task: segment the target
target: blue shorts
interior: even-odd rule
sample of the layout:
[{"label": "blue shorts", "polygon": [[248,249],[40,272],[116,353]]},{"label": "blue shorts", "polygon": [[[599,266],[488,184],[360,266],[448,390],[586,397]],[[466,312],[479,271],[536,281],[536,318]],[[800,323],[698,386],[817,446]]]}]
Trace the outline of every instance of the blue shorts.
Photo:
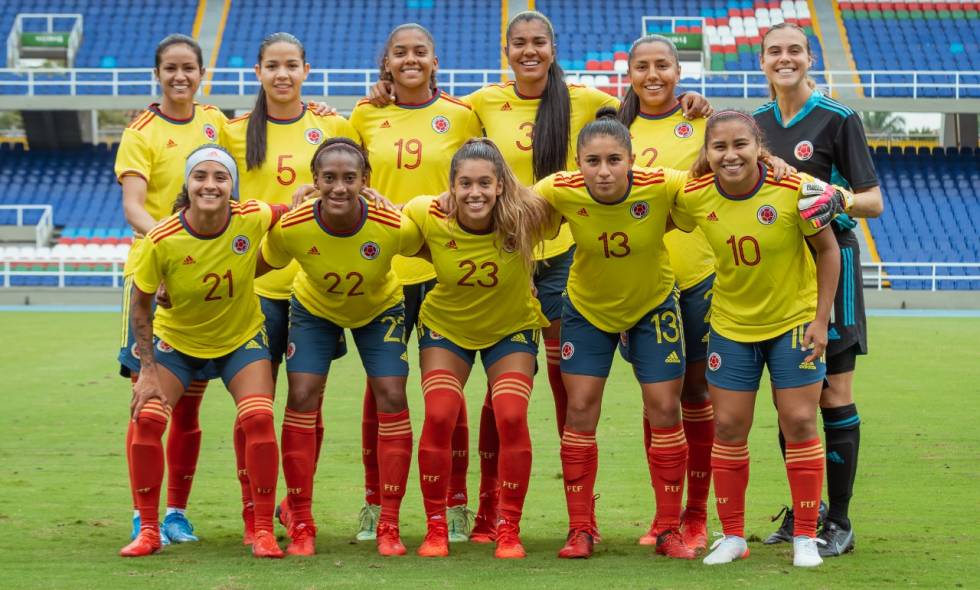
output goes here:
[{"label": "blue shorts", "polygon": [[635,375],[640,383],[654,383],[672,380],[683,376],[686,365],[683,328],[676,289],[659,305],[645,315],[629,330],[620,334],[602,331],[585,319],[565,295],[561,332],[561,373],[585,375],[603,378],[608,377],[617,346],[621,341],[624,358],[633,365]]},{"label": "blue shorts", "polygon": [[712,296],[712,288],[715,277],[715,273],[695,285],[685,290],[681,291],[679,301],[683,323],[684,337],[686,346],[685,351],[688,363],[703,361],[707,358],[707,349],[709,325],[709,315]]},{"label": "blue shorts", "polygon": [[282,359],[285,354],[288,341],[289,307],[289,300],[270,299],[263,296],[259,296],[260,307],[265,319],[264,323],[265,331],[268,336],[269,349],[273,364],[281,363]]},{"label": "blue shorts", "polygon": [[761,342],[749,343],[737,342],[720,335],[712,329],[709,334],[708,355],[706,378],[710,385],[730,390],[754,392],[758,390],[763,368],[767,365],[774,388],[781,389],[800,387],[823,381],[826,371],[825,358],[820,358],[808,363],[803,359],[811,353],[800,346],[807,324],[803,324],[777,337]]},{"label": "blue shorts", "polygon": [[436,282],[435,278],[421,283],[412,284],[403,286],[405,335],[404,340],[407,343],[415,326],[417,325],[421,306],[427,293],[434,289]]},{"label": "blue shorts", "polygon": [[[313,315],[295,297],[291,299],[289,334],[286,356],[287,373],[299,372],[326,375],[339,347],[345,346],[344,329],[329,320]],[[404,305],[399,303],[376,317],[366,325],[351,330],[353,337],[368,377],[407,376],[409,372],[405,340]]]},{"label": "blue shorts", "polygon": [[181,382],[186,390],[195,376],[203,373],[219,376],[227,387],[240,370],[251,363],[262,360],[271,360],[268,347],[268,341],[264,329],[233,351],[223,356],[212,359],[206,359],[195,357],[182,353],[154,335],[155,360],[175,375]]},{"label": "blue shorts", "polygon": [[533,280],[537,292],[537,296],[544,314],[550,322],[561,318],[563,304],[562,296],[566,288],[570,269],[575,250],[574,246],[566,252],[536,263]]},{"label": "blue shorts", "polygon": [[438,347],[451,351],[468,363],[471,367],[475,362],[477,353],[479,351],[484,368],[488,368],[504,357],[512,353],[525,352],[537,357],[538,348],[539,330],[525,330],[512,334],[485,348],[477,350],[469,349],[459,346],[440,334],[421,324],[419,328],[419,349],[423,350],[430,347]]}]

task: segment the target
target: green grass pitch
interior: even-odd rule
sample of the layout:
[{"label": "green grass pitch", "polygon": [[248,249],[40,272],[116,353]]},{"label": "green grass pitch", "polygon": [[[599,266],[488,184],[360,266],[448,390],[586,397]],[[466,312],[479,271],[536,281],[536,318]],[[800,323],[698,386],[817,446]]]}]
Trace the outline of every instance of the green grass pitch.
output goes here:
[{"label": "green grass pitch", "polygon": [[[980,435],[976,424],[980,409],[980,319],[873,318],[870,323],[871,356],[860,359],[856,390],[863,427],[859,475],[852,512],[857,538],[857,552],[806,572],[791,567],[791,548],[751,543],[752,555],[747,561],[715,568],[657,557],[635,542],[648,523],[654,509],[641,442],[639,392],[624,364],[618,360],[607,390],[599,432],[600,458],[598,518],[604,539],[591,560],[570,562],[555,558],[567,528],[553,411],[546,376],[538,375],[531,410],[534,457],[532,481],[522,524],[528,559],[516,562],[494,561],[491,547],[453,545],[450,559],[423,560],[413,555],[425,528],[414,465],[402,513],[402,533],[411,554],[403,558],[381,559],[372,545],[350,543],[362,501],[359,429],[363,376],[355,353],[336,363],[329,380],[325,408],[327,432],[317,480],[315,514],[320,528],[316,558],[255,561],[241,544],[240,504],[231,443],[234,406],[218,381],[211,384],[202,407],[203,448],[189,511],[202,542],[173,547],[147,559],[125,560],[115,554],[128,539],[131,512],[123,445],[129,396],[127,383],[116,375],[117,317],[113,314],[0,313],[0,369],[3,410],[0,414],[0,588],[391,588],[577,588],[599,585],[606,588],[722,588],[977,587],[980,583],[980,493]],[[753,538],[764,537],[774,528],[768,517],[789,497],[768,392],[758,398],[756,421],[751,440],[752,474],[747,503],[747,533]],[[479,471],[474,448],[484,382],[477,371],[467,389],[471,428],[470,497],[474,509]],[[408,390],[417,440],[422,409],[416,368]],[[284,390],[281,385],[276,412],[283,413]],[[719,530],[714,515],[708,527]]]}]

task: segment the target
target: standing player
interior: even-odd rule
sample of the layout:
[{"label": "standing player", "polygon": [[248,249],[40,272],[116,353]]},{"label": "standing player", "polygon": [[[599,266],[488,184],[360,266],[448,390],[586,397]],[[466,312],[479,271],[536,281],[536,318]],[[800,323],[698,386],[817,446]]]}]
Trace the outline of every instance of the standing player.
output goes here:
[{"label": "standing player", "polygon": [[[163,474],[163,449],[160,441],[171,413],[197,373],[208,370],[220,375],[238,407],[238,421],[245,433],[245,462],[251,476],[255,531],[252,553],[257,557],[283,557],[272,530],[278,472],[278,450],[274,431],[272,407],[274,388],[262,315],[253,287],[260,241],[284,210],[254,200],[241,204],[231,200],[237,184],[237,168],[232,157],[217,145],[207,144],[192,152],[185,162],[185,187],[172,214],[147,234],[133,280],[133,324],[141,364],[131,406],[133,425],[127,451],[133,492],[141,515],[141,528],[137,538],[119,552],[123,557],[141,557],[160,550],[158,515],[159,492]],[[152,296],[161,285],[167,290],[172,305],[151,317]]]},{"label": "standing player", "polygon": [[[755,111],[754,116],[774,152],[795,167],[823,181],[850,187],[854,192],[853,201],[845,215],[837,217],[832,225],[841,253],[841,274],[834,302],[827,354],[827,376],[820,402],[826,440],[829,509],[821,534],[820,554],[825,557],[840,555],[854,549],[854,536],[848,512],[857,466],[860,437],[860,420],[854,401],[852,387],[857,356],[868,353],[859,244],[853,230],[857,223],[850,217],[878,217],[883,211],[882,196],[860,118],[854,111],[822,94],[807,76],[813,58],[806,35],[797,25],[785,23],[774,26],[763,38],[760,62],[769,82],[772,101]],[[793,510],[788,510],[779,530],[766,539],[766,543],[789,542],[793,526]],[[780,432],[780,446],[785,449],[785,432]]]},{"label": "standing player", "polygon": [[[221,133],[221,142],[233,155],[242,173],[242,193],[248,198],[260,199],[271,204],[290,204],[296,187],[312,181],[307,165],[319,145],[328,137],[341,136],[360,141],[357,134],[346,119],[333,114],[314,114],[301,99],[302,86],[310,67],[305,60],[305,50],[299,40],[286,32],[268,35],[260,44],[255,72],[261,84],[253,110],[249,113],[229,121]],[[271,272],[255,280],[256,292],[259,296],[270,346],[274,379],[286,349],[290,288],[299,265],[293,263],[284,269]],[[244,543],[249,544],[252,513],[247,469],[244,464],[244,433],[236,422],[234,441],[243,501]],[[322,418],[318,417],[316,431],[318,450],[323,436]]]},{"label": "standing player", "polygon": [[685,184],[686,173],[674,170],[633,168],[634,159],[629,130],[616,119],[615,109],[600,109],[596,120],[583,128],[577,143],[578,172],[560,172],[535,184],[535,191],[548,200],[569,225],[577,245],[570,271],[562,318],[561,372],[568,395],[568,411],[560,448],[569,518],[567,542],[558,555],[563,558],[588,558],[592,553],[595,534],[593,492],[598,466],[598,450],[595,436],[605,384],[621,334],[640,387],[653,438],[647,451],[655,484],[657,512],[654,522],[657,552],[672,558],[694,559],[694,551],[684,543],[678,531],[688,450],[681,422],[680,401],[685,364],[683,328],[674,278],[662,240],[674,194]]},{"label": "standing player", "polygon": [[[433,37],[425,28],[417,24],[402,24],[388,35],[380,65],[381,79],[393,85],[398,101],[378,109],[366,100],[359,102],[351,114],[351,122],[361,137],[372,165],[371,185],[397,204],[404,204],[419,193],[437,195],[446,191],[451,159],[458,148],[468,139],[483,135],[479,121],[471,108],[436,88],[435,77],[438,65]],[[365,392],[362,426],[363,457],[365,472],[365,505],[362,512],[358,540],[373,540],[380,510],[378,439],[378,414],[370,383]],[[459,422],[453,434],[453,467],[448,493],[450,541],[465,541],[469,536],[469,512],[467,508],[468,428],[465,409],[459,415]],[[419,307],[427,291],[432,290],[435,273],[431,264],[421,259],[409,259],[398,256],[394,261],[395,271],[404,286],[406,342],[418,317]]]},{"label": "standing player", "polygon": [[425,417],[418,455],[421,486],[427,520],[427,534],[417,553],[424,557],[444,557],[449,554],[446,518],[447,477],[450,473],[452,432],[464,402],[463,388],[479,351],[485,366],[497,428],[501,435],[499,468],[501,480],[495,558],[522,558],[526,555],[518,532],[531,469],[531,446],[527,417],[537,353],[538,330],[548,323],[531,291],[533,251],[552,224],[547,205],[517,182],[496,146],[487,139],[472,139],[453,156],[450,177],[450,211],[443,211],[435,197],[418,197],[407,204],[404,213],[420,227],[439,280],[421,305],[419,339]]},{"label": "standing player", "polygon": [[361,195],[370,174],[367,158],[358,144],[346,138],[330,138],[320,145],[310,165],[318,198],[306,202],[283,217],[264,242],[261,256],[273,267],[282,268],[295,258],[301,266],[294,282],[290,313],[289,342],[286,355],[289,395],[282,431],[283,469],[290,498],[290,554],[313,555],[316,531],[311,509],[316,448],[314,430],[321,392],[344,329],[351,329],[379,409],[380,430],[377,441],[382,511],[377,528],[377,547],[381,555],[402,555],[406,552],[399,535],[398,516],[411,458],[412,434],[405,392],[407,369],[402,288],[390,264],[396,254],[415,255],[421,247],[421,236],[413,223],[400,215],[368,204]]},{"label": "standing player", "polygon": [[796,514],[793,538],[795,566],[812,567],[822,563],[815,539],[824,464],[822,445],[816,430],[816,412],[825,370],[823,355],[827,341],[827,326],[839,269],[839,251],[831,233],[814,228],[796,212],[799,198],[835,192],[833,188],[806,175],[791,175],[778,182],[759,160],[764,151],[762,133],[750,116],[738,111],[721,111],[707,121],[703,151],[671,214],[676,225],[685,232],[701,227],[715,255],[717,275],[714,285],[708,348],[707,378],[715,416],[715,439],[712,452],[712,469],[718,510],[725,536],[714,544],[704,563],[710,565],[726,563],[749,556],[744,531],[744,504],[749,475],[748,435],[753,421],[754,404],[763,368],[768,367],[773,385],[781,427],[787,438],[786,468]]},{"label": "standing player", "polygon": [[[136,262],[146,242],[143,237],[162,219],[170,215],[174,199],[181,189],[187,155],[202,144],[215,142],[227,119],[216,107],[194,103],[194,97],[204,73],[201,49],[195,39],[175,33],[163,39],[156,48],[154,73],[162,90],[161,102],[151,105],[137,117],[123,133],[115,165],[115,172],[122,189],[124,214],[135,235],[124,269],[124,288],[122,344],[119,354],[122,375],[135,381],[140,369],[134,333],[131,329],[130,297],[133,290],[132,280]],[[162,543],[196,541],[192,526],[186,517],[186,509],[199,454],[201,437],[198,412],[207,383],[207,376],[197,375],[173,410],[167,441],[167,512],[161,527]],[[134,510],[132,538],[136,537],[141,527],[139,512]],[[131,426],[127,440],[133,435]]]}]

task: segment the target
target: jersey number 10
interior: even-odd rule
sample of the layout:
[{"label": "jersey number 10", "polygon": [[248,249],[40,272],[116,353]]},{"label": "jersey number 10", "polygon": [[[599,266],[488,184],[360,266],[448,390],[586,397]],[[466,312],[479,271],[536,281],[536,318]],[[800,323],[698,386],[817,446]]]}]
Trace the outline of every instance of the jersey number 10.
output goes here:
[{"label": "jersey number 10", "polygon": [[733,235],[725,242],[731,246],[735,266],[755,266],[761,261],[761,250],[758,242],[753,236],[745,236],[738,238]]}]

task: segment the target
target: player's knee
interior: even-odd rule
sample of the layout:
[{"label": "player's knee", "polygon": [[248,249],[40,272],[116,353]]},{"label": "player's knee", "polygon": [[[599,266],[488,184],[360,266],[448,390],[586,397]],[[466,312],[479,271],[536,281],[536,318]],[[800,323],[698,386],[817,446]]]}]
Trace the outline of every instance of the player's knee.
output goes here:
[{"label": "player's knee", "polygon": [[394,413],[402,411],[407,408],[407,402],[405,389],[404,385],[390,384],[382,384],[372,387],[375,397],[377,407],[380,412],[389,413]]},{"label": "player's knee", "polygon": [[828,376],[828,380],[829,386],[824,388],[821,393],[820,406],[826,408],[840,407],[854,403],[852,390],[848,383],[841,380],[835,380],[832,376]]},{"label": "player's knee", "polygon": [[526,411],[511,408],[499,409],[495,412],[495,421],[499,437],[502,442],[514,437],[518,437],[527,432],[528,428]]},{"label": "player's knee", "polygon": [[751,425],[751,417],[730,413],[723,413],[716,410],[715,417],[715,434],[716,438],[724,442],[732,442],[745,440]]},{"label": "player's knee", "polygon": [[289,389],[287,407],[292,410],[298,412],[311,412],[317,410],[320,399],[321,388],[318,384],[308,383],[291,384]]},{"label": "player's knee", "polygon": [[691,379],[685,378],[684,384],[682,390],[681,399],[683,403],[694,404],[702,404],[709,401],[709,397],[706,382],[702,376],[700,379],[695,378]]},{"label": "player's knee", "polygon": [[785,437],[790,441],[801,441],[808,440],[817,436],[816,419],[814,412],[808,409],[789,409],[780,411],[780,426]]},{"label": "player's knee", "polygon": [[648,420],[658,424],[673,424],[680,415],[680,400],[672,396],[660,396],[646,403],[645,407]]}]

